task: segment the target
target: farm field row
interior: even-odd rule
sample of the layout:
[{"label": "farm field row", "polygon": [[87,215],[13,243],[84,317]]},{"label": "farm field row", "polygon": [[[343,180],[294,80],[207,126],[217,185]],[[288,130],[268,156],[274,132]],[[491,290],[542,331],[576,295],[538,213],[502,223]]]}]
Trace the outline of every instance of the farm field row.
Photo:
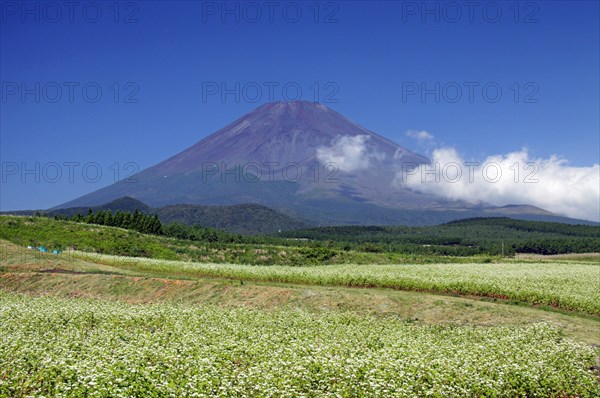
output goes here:
[{"label": "farm field row", "polygon": [[[189,263],[73,252],[56,255],[26,252],[6,241],[0,269],[0,396],[276,396],[537,396],[598,396],[597,363],[599,339],[594,336],[600,325],[595,315],[584,316],[492,302],[395,289],[419,290],[417,282],[481,283],[492,272],[517,286],[525,281],[543,291],[569,280],[584,281],[576,275],[586,272],[593,286],[596,266],[592,263],[453,264],[391,266],[363,265],[295,267]],[[406,284],[388,289],[390,280]],[[314,279],[325,276],[323,283]]]},{"label": "farm field row", "polygon": [[185,275],[271,282],[358,287],[374,287],[480,296],[513,300],[581,312],[596,316],[600,315],[600,264],[575,262],[547,263],[496,263],[474,264],[432,264],[364,265],[346,264],[308,267],[273,266],[257,266],[230,264],[213,264],[101,255],[79,252],[74,252],[73,257],[132,270],[155,272],[174,275]]},{"label": "farm field row", "polygon": [[464,325],[479,326],[524,325],[543,322],[557,328],[568,338],[574,341],[600,346],[600,319],[593,317],[579,316],[569,312],[547,311],[525,305],[512,305],[499,301],[476,300],[471,298],[457,297],[421,292],[402,291],[382,288],[371,288],[367,289],[333,286],[316,286],[228,280],[216,278],[172,279],[109,273],[111,267],[105,265],[101,273],[97,273],[100,267],[79,264],[71,268],[60,264],[45,266],[40,271],[0,272],[0,288],[6,292],[21,293],[39,296],[98,299],[137,304],[175,303],[193,306],[209,304],[224,307],[243,307],[268,311],[283,309],[298,309],[317,314],[325,312],[343,312],[380,317],[391,317],[415,324],[438,325]]},{"label": "farm field row", "polygon": [[172,304],[134,305],[100,300],[43,298],[0,292],[0,396],[25,396],[29,395],[111,397],[144,396],[433,396],[455,397],[472,396],[598,396],[597,376],[589,369],[594,363],[594,350],[588,346],[571,342],[554,329],[546,325],[484,327],[415,325],[390,318],[377,318],[335,312],[314,314],[299,310],[262,311],[243,308],[224,308],[207,305],[194,308]]}]

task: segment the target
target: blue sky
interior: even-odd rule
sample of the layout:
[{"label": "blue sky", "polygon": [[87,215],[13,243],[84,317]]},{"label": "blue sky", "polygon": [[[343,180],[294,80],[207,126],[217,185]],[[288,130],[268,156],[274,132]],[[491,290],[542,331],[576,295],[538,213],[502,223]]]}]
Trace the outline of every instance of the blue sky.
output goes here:
[{"label": "blue sky", "polygon": [[[71,10],[62,3],[0,1],[0,76],[2,82],[0,120],[0,152],[2,167],[0,209],[48,208],[104,186],[131,171],[148,167],[187,147],[270,99],[268,84],[274,85],[273,100],[295,99],[297,87],[302,90],[301,100],[318,100],[365,127],[414,150],[427,153],[432,149],[405,135],[408,130],[425,130],[435,136],[435,144],[457,148],[465,159],[477,159],[527,148],[531,156],[545,159],[555,154],[569,160],[571,166],[590,166],[600,162],[599,86],[600,10],[599,1],[473,2],[473,9],[460,2],[364,1],[280,2],[271,9],[262,2],[229,2],[225,14],[221,2],[181,1],[102,2],[84,1]],[[234,91],[239,83],[239,100],[232,93],[221,99],[221,86]],[[422,88],[432,91],[422,97]],[[33,171],[22,176],[25,167]]]}]

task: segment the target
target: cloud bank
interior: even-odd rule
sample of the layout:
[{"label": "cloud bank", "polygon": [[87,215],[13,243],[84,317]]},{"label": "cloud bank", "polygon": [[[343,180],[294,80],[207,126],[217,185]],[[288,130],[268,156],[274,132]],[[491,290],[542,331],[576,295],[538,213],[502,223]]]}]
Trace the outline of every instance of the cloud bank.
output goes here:
[{"label": "cloud bank", "polygon": [[323,163],[334,163],[338,166],[340,171],[350,173],[367,169],[371,166],[373,161],[384,159],[385,155],[377,152],[373,149],[368,147],[367,143],[370,138],[368,135],[358,135],[354,136],[339,136],[335,138],[330,146],[322,146],[316,149],[316,153],[317,159]]},{"label": "cloud bank", "polygon": [[393,184],[402,184],[414,190],[445,197],[452,200],[462,200],[473,203],[483,202],[499,206],[510,204],[530,204],[565,216],[596,221],[600,221],[600,165],[596,164],[589,167],[579,167],[569,166],[568,161],[555,156],[546,159],[530,158],[526,149],[506,154],[490,156],[480,162],[467,162],[452,148],[442,148],[432,151],[432,164],[415,167],[403,165]]}]

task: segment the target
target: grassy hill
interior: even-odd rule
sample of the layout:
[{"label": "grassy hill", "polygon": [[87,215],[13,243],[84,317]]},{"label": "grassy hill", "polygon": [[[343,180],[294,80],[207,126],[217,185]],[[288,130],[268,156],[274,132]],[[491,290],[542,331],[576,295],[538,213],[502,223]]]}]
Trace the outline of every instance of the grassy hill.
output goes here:
[{"label": "grassy hill", "polygon": [[471,261],[491,260],[486,256],[460,258],[433,254],[421,255],[399,252],[375,252],[345,249],[340,246],[327,247],[319,242],[303,240],[266,237],[233,235],[220,233],[218,241],[206,240],[190,240],[170,238],[164,236],[143,234],[132,230],[77,222],[51,219],[44,217],[14,216],[2,215],[0,219],[0,238],[22,246],[45,246],[51,249],[64,249],[71,248],[82,251],[105,254],[154,258],[170,260],[199,261],[205,262],[271,265],[275,264],[300,266],[305,265],[347,263],[369,264],[443,262]]},{"label": "grassy hill", "polygon": [[300,247],[282,248],[275,245],[264,245],[248,243],[237,243],[203,242],[182,240],[153,235],[148,235],[126,229],[51,219],[44,217],[0,216],[0,238],[24,246],[28,245],[62,249],[70,248],[87,252],[177,260],[189,260],[217,262],[233,262],[249,264],[261,264],[280,263],[302,265],[305,257],[301,252]]},{"label": "grassy hill", "polygon": [[0,238],[25,246],[29,245],[63,249],[70,248],[97,253],[176,260],[206,261],[220,263],[304,265],[349,263],[366,264],[383,264],[490,261],[502,253],[512,256],[515,252],[545,254],[600,252],[600,227],[539,222],[530,222],[507,219],[474,219],[432,227],[327,227],[281,233],[276,236],[246,236],[203,230],[199,238],[191,240],[170,238],[158,235],[147,235],[127,229],[66,221],[59,221],[42,217],[0,216]]}]

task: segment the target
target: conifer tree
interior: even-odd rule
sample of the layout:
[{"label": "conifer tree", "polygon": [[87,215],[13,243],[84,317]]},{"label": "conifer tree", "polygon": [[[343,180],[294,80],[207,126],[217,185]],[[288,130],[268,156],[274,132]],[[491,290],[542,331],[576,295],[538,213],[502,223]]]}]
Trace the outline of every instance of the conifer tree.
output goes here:
[{"label": "conifer tree", "polygon": [[93,221],[93,213],[91,208],[88,208],[87,215],[85,219],[85,222],[88,223],[92,223]]}]

